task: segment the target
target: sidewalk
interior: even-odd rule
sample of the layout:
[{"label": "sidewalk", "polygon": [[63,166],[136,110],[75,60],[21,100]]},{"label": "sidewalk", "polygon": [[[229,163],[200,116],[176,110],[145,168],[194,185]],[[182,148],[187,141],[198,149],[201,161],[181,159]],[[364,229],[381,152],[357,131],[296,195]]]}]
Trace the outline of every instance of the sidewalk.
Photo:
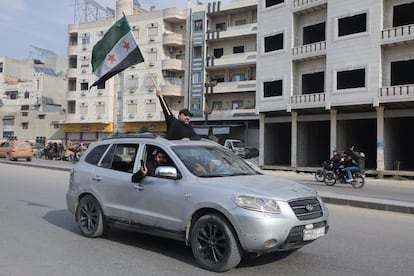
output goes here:
[{"label": "sidewalk", "polygon": [[[346,205],[356,207],[404,213],[409,214],[414,214],[414,181],[410,180],[401,181],[390,179],[384,179],[366,178],[366,185],[361,189],[354,189],[350,184],[335,184],[335,186],[327,186],[322,182],[316,182],[313,173],[298,173],[290,171],[272,170],[262,170],[263,173],[285,178],[304,184],[317,190],[319,194],[324,200],[325,203],[331,204]],[[30,162],[22,161],[9,161],[4,159],[0,159],[0,164],[4,163],[24,166],[28,166],[59,170],[70,171],[74,164],[67,161],[36,159]]]}]

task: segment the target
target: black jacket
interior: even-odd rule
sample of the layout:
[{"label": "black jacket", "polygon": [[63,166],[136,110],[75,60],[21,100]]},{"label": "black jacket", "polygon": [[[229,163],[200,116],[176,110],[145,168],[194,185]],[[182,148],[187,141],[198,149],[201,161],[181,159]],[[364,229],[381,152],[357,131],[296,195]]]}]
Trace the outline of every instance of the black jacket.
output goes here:
[{"label": "black jacket", "polygon": [[167,133],[166,138],[170,140],[180,140],[183,138],[188,138],[192,140],[199,140],[200,138],[194,130],[192,126],[183,122],[179,120],[173,115],[164,98],[162,95],[158,95],[160,102],[165,118],[167,126]]}]

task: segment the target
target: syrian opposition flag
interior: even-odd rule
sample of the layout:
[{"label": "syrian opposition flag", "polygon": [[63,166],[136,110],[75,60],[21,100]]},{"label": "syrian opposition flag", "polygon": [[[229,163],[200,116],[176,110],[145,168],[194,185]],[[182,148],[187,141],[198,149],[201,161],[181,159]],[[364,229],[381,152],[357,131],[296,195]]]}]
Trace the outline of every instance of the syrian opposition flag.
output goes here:
[{"label": "syrian opposition flag", "polygon": [[144,59],[125,15],[120,19],[109,29],[101,40],[97,42],[93,48],[91,61],[94,74],[98,77],[98,80],[93,83],[91,87],[101,84],[113,76],[133,65],[144,61]]}]

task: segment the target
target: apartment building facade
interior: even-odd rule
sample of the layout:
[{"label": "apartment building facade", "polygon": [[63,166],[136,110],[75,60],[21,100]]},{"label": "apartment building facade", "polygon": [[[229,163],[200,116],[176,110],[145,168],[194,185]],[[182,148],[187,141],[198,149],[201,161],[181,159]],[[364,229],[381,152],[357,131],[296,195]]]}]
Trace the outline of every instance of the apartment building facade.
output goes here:
[{"label": "apartment building facade", "polygon": [[[157,88],[164,95],[172,111],[176,113],[185,106],[185,80],[186,23],[187,13],[186,9],[171,8],[160,10],[144,10],[139,6],[137,1],[127,0],[117,0],[116,5],[116,18],[69,25],[69,45],[68,50],[69,60],[67,102],[68,110],[66,118],[62,127],[67,140],[88,142],[107,137],[115,133],[125,133],[149,131],[154,132],[162,132],[166,130],[165,120],[156,93]],[[104,86],[88,88],[97,78],[92,72],[90,60],[93,46],[102,38],[104,34],[122,14],[126,15],[146,62],[131,67],[105,82]]]},{"label": "apartment building facade", "polygon": [[44,142],[47,139],[62,139],[62,133],[60,130],[60,123],[65,119],[64,110],[64,106],[66,101],[65,78],[65,73],[67,66],[66,58],[58,56],[49,50],[33,47],[35,51],[38,51],[41,55],[42,59],[30,58],[20,60],[9,57],[0,57],[0,93],[1,97],[0,102],[0,120],[1,137],[5,139],[9,137],[15,137],[19,139],[33,141],[40,140]]},{"label": "apartment building facade", "polygon": [[413,146],[414,132],[407,131],[414,122],[414,39],[414,3],[409,0],[369,0],[365,1],[303,0],[263,0],[258,3],[257,66],[257,86],[256,103],[260,118],[260,165],[266,168],[284,167],[293,169],[318,166],[329,157],[332,149],[345,150],[351,145],[356,145],[366,154],[366,168],[384,172],[390,170],[414,171]]},{"label": "apartment building facade", "polygon": [[256,92],[256,45],[257,23],[257,0],[240,0],[224,3],[220,1],[194,5],[189,6],[189,37],[188,42],[189,46],[189,77],[188,81],[189,93],[189,107],[194,115],[193,120],[196,130],[201,134],[223,139],[227,137],[242,139],[247,145],[258,146],[259,130],[259,118],[256,112],[255,96]]}]

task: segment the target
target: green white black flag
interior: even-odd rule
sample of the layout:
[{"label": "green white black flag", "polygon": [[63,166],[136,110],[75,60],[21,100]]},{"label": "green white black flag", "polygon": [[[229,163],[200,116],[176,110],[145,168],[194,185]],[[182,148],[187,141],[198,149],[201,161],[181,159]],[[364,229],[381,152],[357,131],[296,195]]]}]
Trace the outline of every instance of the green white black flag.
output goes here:
[{"label": "green white black flag", "polygon": [[142,63],[144,59],[125,15],[120,19],[109,29],[101,40],[97,42],[93,48],[91,61],[94,74],[98,77],[98,80],[93,83],[91,87],[101,84],[113,76],[122,71],[135,64]]}]

